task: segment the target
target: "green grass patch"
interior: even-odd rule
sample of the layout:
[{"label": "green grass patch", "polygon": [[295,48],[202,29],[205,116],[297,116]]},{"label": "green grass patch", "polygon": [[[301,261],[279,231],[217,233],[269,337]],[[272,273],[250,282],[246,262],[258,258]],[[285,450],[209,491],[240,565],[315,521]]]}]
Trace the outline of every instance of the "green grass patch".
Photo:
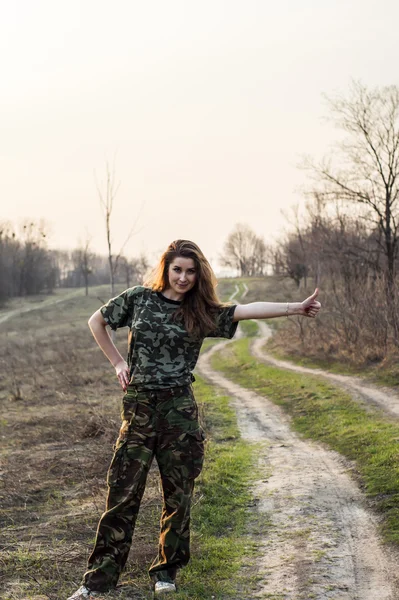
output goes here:
[{"label": "green grass patch", "polygon": [[370,382],[379,385],[395,388],[399,388],[399,369],[397,361],[391,364],[384,364],[356,365],[349,362],[326,357],[320,358],[288,353],[276,345],[272,338],[265,345],[265,350],[274,356],[279,359],[288,361],[298,365],[316,369],[322,369],[332,373],[360,377]]},{"label": "green grass patch", "polygon": [[240,322],[239,326],[242,331],[246,337],[256,337],[258,334],[258,325],[256,321],[250,320],[243,320],[245,321],[240,321]]},{"label": "green grass patch", "polygon": [[213,367],[223,372],[230,378],[245,387],[267,397],[284,408],[292,417],[293,427],[306,436],[323,442],[349,459],[355,462],[357,475],[365,492],[383,517],[381,526],[384,539],[399,545],[399,424],[382,415],[377,409],[364,408],[356,402],[346,393],[319,378],[292,373],[257,362],[249,353],[249,339],[242,339],[231,345],[223,353],[217,353],[213,359]]},{"label": "green grass patch", "polygon": [[218,295],[222,302],[229,302],[232,295],[234,295],[232,302],[237,303],[239,302],[246,289],[243,281],[239,278],[228,278],[219,280],[218,285],[217,291]]},{"label": "green grass patch", "polygon": [[208,350],[215,345],[218,345],[216,344],[220,343],[220,338],[208,338],[204,340],[204,341],[201,348],[201,352],[204,352]]},{"label": "green grass patch", "polygon": [[237,598],[237,589],[245,598],[251,584],[250,578],[242,576],[240,572],[244,564],[248,565],[251,555],[254,551],[253,543],[247,534],[251,496],[249,487],[256,475],[254,467],[254,456],[255,446],[242,440],[238,430],[235,412],[229,405],[229,398],[216,392],[214,388],[197,377],[195,388],[196,397],[200,407],[204,427],[208,437],[205,466],[203,472],[197,483],[197,500],[193,509],[193,535],[194,549],[192,561],[180,574],[181,590],[176,596],[177,600],[188,598],[195,600],[203,600],[215,598]]},{"label": "green grass patch", "polygon": [[238,279],[236,278],[222,278],[218,280],[217,293],[220,299],[224,302],[228,301],[231,295],[235,292]]}]

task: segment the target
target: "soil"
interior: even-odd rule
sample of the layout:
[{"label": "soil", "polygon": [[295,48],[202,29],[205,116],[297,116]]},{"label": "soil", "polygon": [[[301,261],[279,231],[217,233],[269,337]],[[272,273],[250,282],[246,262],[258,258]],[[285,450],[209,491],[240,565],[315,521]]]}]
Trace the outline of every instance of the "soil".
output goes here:
[{"label": "soil", "polygon": [[[290,429],[289,418],[269,400],[239,386],[212,369],[210,361],[212,354],[231,342],[220,342],[200,358],[199,371],[206,379],[224,390],[232,397],[243,437],[260,445],[258,457],[259,477],[253,490],[257,515],[269,519],[264,531],[257,532],[255,541],[258,548],[257,566],[259,570],[259,589],[252,597],[280,600],[324,599],[345,600],[395,600],[399,598],[398,580],[395,575],[397,559],[378,539],[376,517],[368,510],[364,496],[350,476],[350,465],[338,454],[325,449],[322,445],[303,440]],[[264,337],[254,342],[254,353],[259,356],[261,346],[265,341]]]}]

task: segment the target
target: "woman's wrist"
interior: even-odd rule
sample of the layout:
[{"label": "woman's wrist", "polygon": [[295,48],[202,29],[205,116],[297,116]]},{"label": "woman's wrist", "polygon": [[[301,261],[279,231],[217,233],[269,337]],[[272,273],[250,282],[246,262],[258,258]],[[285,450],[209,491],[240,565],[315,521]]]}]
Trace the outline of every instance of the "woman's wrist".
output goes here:
[{"label": "woman's wrist", "polygon": [[125,359],[121,356],[119,354],[119,356],[115,361],[111,360],[111,363],[114,368],[117,369],[117,368],[121,363],[125,363]]},{"label": "woman's wrist", "polygon": [[286,315],[289,316],[297,315],[302,314],[302,304],[299,302],[288,302],[286,308]]}]

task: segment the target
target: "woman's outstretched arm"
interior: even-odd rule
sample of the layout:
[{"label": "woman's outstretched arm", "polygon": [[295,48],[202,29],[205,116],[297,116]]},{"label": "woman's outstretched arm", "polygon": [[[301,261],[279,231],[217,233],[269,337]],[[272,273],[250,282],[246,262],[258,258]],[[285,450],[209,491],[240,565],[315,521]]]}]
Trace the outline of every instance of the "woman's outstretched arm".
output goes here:
[{"label": "woman's outstretched arm", "polygon": [[249,319],[264,319],[284,316],[299,315],[315,318],[322,305],[316,299],[318,295],[318,287],[314,293],[302,302],[285,302],[281,303],[265,302],[256,302],[243,305],[238,305],[235,310],[233,321],[239,321]]}]

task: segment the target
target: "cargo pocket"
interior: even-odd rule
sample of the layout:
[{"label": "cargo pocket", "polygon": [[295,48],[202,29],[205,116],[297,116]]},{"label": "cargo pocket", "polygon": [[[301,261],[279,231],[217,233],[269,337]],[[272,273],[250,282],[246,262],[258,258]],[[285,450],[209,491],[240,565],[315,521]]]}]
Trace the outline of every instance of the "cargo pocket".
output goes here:
[{"label": "cargo pocket", "polygon": [[[195,401],[190,400],[182,403],[178,405],[173,407],[172,411],[177,415],[177,419],[170,412],[167,417],[169,422],[180,424],[180,422],[184,428],[184,423],[188,420],[193,421],[198,420],[198,408]],[[181,417],[181,419],[178,418]]]},{"label": "cargo pocket", "polygon": [[190,474],[190,478],[194,479],[198,477],[202,471],[204,459],[205,443],[205,433],[201,427],[194,431],[187,433],[187,438],[190,444],[189,449],[190,459],[191,465]]},{"label": "cargo pocket", "polygon": [[133,420],[137,411],[138,406],[138,402],[136,396],[126,393],[122,400],[122,410],[121,412],[122,420],[131,423]]},{"label": "cargo pocket", "polygon": [[123,398],[121,415],[123,420],[121,426],[118,438],[114,447],[114,454],[109,468],[107,474],[107,482],[108,486],[113,487],[117,486],[124,474],[124,465],[126,464],[127,440],[131,426],[134,421],[137,411],[138,403],[135,396],[130,394],[127,392]]},{"label": "cargo pocket", "polygon": [[123,471],[123,466],[125,458],[126,452],[126,446],[127,442],[126,438],[116,442],[114,454],[107,474],[107,483],[109,487],[116,487],[120,481]]}]

